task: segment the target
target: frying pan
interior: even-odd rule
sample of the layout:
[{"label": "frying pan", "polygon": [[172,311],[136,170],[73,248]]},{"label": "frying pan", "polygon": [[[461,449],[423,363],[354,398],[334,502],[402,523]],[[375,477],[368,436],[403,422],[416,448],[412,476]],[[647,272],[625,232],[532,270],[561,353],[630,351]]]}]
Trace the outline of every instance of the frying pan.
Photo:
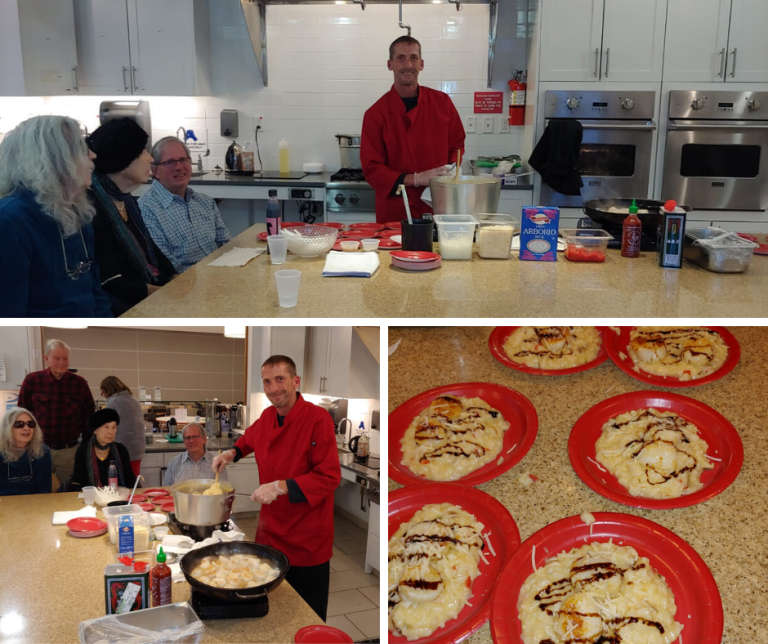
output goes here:
[{"label": "frying pan", "polygon": [[[583,208],[584,213],[594,222],[599,224],[607,231],[620,240],[622,235],[622,225],[624,220],[628,216],[627,212],[620,213],[608,212],[611,207],[621,208],[628,211],[633,199],[599,199],[585,202]],[[637,214],[642,223],[642,236],[653,243],[654,249],[658,224],[658,217],[662,207],[667,202],[645,199],[635,199],[638,209],[649,210],[647,214]],[[687,212],[693,209],[687,206],[679,206]]]},{"label": "frying pan", "polygon": [[[248,600],[264,597],[281,583],[285,577],[290,567],[287,556],[282,552],[272,547],[252,542],[239,541],[235,542],[213,544],[191,551],[184,555],[180,562],[180,567],[188,583],[195,589],[207,595],[229,603],[236,603],[242,600]],[[231,556],[237,554],[252,555],[268,562],[273,566],[278,568],[280,574],[277,578],[263,585],[244,589],[226,589],[208,585],[192,577],[191,572],[202,562],[203,558],[210,556]]]}]

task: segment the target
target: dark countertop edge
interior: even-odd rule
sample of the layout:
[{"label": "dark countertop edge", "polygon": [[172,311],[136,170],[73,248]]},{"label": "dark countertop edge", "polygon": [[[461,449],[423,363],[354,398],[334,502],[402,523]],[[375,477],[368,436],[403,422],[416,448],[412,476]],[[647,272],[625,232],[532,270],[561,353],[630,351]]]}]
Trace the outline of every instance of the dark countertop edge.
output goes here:
[{"label": "dark countertop edge", "polygon": [[533,184],[529,183],[530,184],[507,185],[502,185],[501,190],[533,190]]},{"label": "dark countertop edge", "polygon": [[[305,187],[324,188],[331,180],[332,173],[324,172],[325,173],[308,174],[301,179],[284,180],[280,179],[264,179],[246,176],[228,177],[223,173],[217,174],[210,170],[204,175],[190,178],[189,186],[208,186],[212,185],[221,186],[261,187],[265,186],[274,187]],[[150,186],[153,180],[149,180],[145,185]]]},{"label": "dark countertop edge", "polygon": [[[146,448],[145,453],[157,453],[176,452],[180,453],[186,451],[186,448],[183,443],[163,443],[159,444],[154,444],[151,446],[147,445]],[[229,449],[233,446],[237,439],[231,439],[227,438],[225,443],[223,439],[222,441],[221,450]],[[205,451],[212,452],[217,452],[219,448],[210,438]]]}]

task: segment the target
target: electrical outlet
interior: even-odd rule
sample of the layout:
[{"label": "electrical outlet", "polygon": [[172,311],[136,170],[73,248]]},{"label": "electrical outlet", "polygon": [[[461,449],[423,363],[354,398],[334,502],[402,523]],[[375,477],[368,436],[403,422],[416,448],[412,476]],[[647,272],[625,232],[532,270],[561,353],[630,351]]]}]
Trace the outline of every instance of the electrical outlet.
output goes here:
[{"label": "electrical outlet", "polygon": [[476,132],[476,118],[474,115],[466,116],[465,131],[467,133],[472,133]]},{"label": "electrical outlet", "polygon": [[485,116],[483,120],[483,133],[493,133],[494,129],[494,116]]},{"label": "electrical outlet", "polygon": [[510,131],[510,127],[508,118],[507,118],[502,115],[500,118],[500,133],[509,133]]},{"label": "electrical outlet", "polygon": [[264,117],[260,115],[254,115],[254,119],[255,129],[259,131],[263,131],[264,129]]}]

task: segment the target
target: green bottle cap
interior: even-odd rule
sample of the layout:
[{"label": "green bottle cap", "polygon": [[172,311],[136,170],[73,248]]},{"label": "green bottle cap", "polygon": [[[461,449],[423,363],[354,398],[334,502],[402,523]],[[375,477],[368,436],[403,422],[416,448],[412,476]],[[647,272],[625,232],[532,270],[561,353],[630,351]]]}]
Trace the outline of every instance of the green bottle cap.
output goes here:
[{"label": "green bottle cap", "polygon": [[166,555],[163,550],[161,546],[157,555],[157,562],[160,563],[165,563],[166,561]]},{"label": "green bottle cap", "polygon": [[635,214],[635,216],[638,212],[638,208],[636,204],[636,200],[634,198],[629,208],[629,213],[631,214]]}]

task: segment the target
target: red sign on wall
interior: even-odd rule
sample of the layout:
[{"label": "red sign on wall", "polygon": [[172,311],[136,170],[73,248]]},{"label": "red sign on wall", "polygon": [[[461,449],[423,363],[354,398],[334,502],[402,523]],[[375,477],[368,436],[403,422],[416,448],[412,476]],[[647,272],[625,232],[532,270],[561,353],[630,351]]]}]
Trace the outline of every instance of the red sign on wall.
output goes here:
[{"label": "red sign on wall", "polygon": [[474,113],[476,114],[480,113],[499,114],[503,112],[503,92],[499,91],[489,91],[485,92],[474,92]]}]

